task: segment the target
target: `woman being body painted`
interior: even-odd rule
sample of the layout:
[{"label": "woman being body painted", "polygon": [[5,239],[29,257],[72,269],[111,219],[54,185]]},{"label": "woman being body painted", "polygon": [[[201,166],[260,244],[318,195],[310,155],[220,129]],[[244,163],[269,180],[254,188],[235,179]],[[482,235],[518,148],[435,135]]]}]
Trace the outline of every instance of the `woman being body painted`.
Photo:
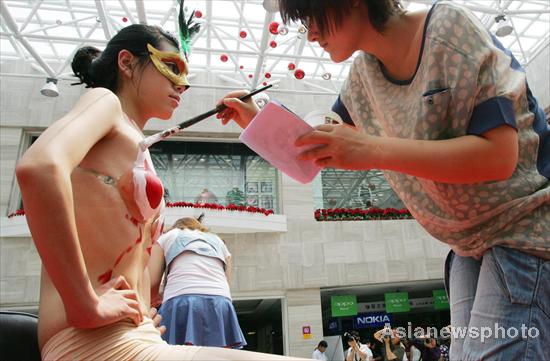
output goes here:
[{"label": "woman being body painted", "polygon": [[156,26],[132,25],[123,29],[110,40],[103,52],[91,47],[82,48],[75,56],[72,66],[75,74],[92,89],[81,97],[70,112],[52,124],[24,154],[16,170],[31,233],[43,263],[39,315],[39,341],[43,360],[276,360],[288,358],[236,350],[167,345],[161,338],[159,331],[148,316],[150,287],[146,265],[153,245],[162,231],[163,187],[155,172],[148,152],[138,147],[143,135],[142,130],[150,118],[169,119],[179,104],[180,96],[188,86],[186,60],[179,52],[177,40]]},{"label": "woman being body painted", "polygon": [[[513,57],[470,11],[449,1],[436,2],[429,10],[408,13],[402,10],[394,0],[279,0],[282,19],[302,21],[309,29],[308,40],[319,44],[335,62],[342,62],[359,51],[333,109],[352,125],[322,125],[298,140],[297,145],[318,144],[317,148],[300,156],[325,167],[359,170],[382,169],[391,185],[420,224],[435,237],[451,246],[446,269],[450,294],[452,326],[479,330],[484,327],[515,328],[521,334],[517,337],[500,337],[493,332],[489,338],[472,337],[475,333],[451,341],[451,360],[506,359],[526,360],[539,357],[550,340],[550,181],[550,130],[543,113],[528,87],[524,71]],[[230,109],[219,115],[225,125],[232,117],[242,128],[246,127],[257,111],[253,104],[237,101],[240,92],[233,92],[223,101]],[[521,329],[532,331],[530,336]]]}]

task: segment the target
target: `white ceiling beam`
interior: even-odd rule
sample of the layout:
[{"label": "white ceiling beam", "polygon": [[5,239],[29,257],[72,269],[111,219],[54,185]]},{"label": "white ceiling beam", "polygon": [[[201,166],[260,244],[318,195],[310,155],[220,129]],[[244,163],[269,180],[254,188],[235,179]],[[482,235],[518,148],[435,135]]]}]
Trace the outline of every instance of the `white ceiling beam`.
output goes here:
[{"label": "white ceiling beam", "polygon": [[[68,9],[72,19],[72,21],[76,21],[77,19],[72,9],[72,8],[71,4],[69,0],[65,0]],[[75,22],[75,27],[77,32],[80,37],[82,37],[82,33],[78,24],[78,22]],[[65,24],[66,26],[66,23]]]},{"label": "white ceiling beam", "polygon": [[108,18],[104,8],[102,0],[95,0],[95,2],[97,10],[105,36],[106,40],[110,40],[112,36],[110,31]]},{"label": "white ceiling beam", "polygon": [[[81,44],[76,45],[74,49],[71,53],[66,59],[64,63],[58,68],[57,74],[58,76],[63,73],[64,70],[73,59],[74,56],[79,49],[80,47],[84,46],[85,42],[79,43]],[[96,30],[99,25],[100,24],[96,22],[96,24],[85,34],[84,39],[85,39],[89,38],[92,33]]]},{"label": "white ceiling beam", "polygon": [[38,9],[41,5],[42,4],[42,0],[40,0],[35,3],[28,16],[24,22],[19,29],[19,30],[21,33],[30,22],[32,18]]},{"label": "white ceiling beam", "polygon": [[132,24],[135,24],[136,22],[136,21],[132,13],[127,6],[125,2],[125,0],[119,0],[119,2],[126,15],[129,19]]},{"label": "white ceiling beam", "polygon": [[[163,28],[170,17],[176,13],[177,13],[177,4],[176,0],[172,0],[172,3],[168,10],[165,14],[160,22],[160,27],[162,27]],[[177,24],[177,20],[175,19],[176,24]]]},{"label": "white ceiling beam", "polygon": [[226,35],[228,40],[236,40],[237,42],[237,50],[239,50],[241,45],[245,46],[252,51],[256,52],[258,48],[251,45],[244,41],[244,39],[237,38],[221,28],[216,26],[213,24],[211,25],[216,27],[216,31]]},{"label": "white ceiling beam", "polygon": [[[51,40],[68,43],[79,43],[84,41],[90,44],[105,45],[108,41],[104,39],[87,39],[76,37],[47,36],[36,34],[31,34],[27,35],[21,35],[21,37],[38,40]],[[223,53],[235,55],[242,55],[252,57],[258,57],[258,53],[251,51],[242,51],[232,50],[227,47],[224,48],[220,48],[194,47],[193,50],[196,53],[206,54],[215,53]],[[289,54],[269,53],[269,56],[275,58],[304,60],[314,62],[321,61],[323,62],[332,63],[331,59],[327,58],[318,58],[314,56],[293,55]],[[0,35],[8,37],[13,34],[1,32]],[[347,64],[352,62],[351,60],[347,60],[341,64]],[[218,35],[217,38],[222,41],[224,40]]]},{"label": "white ceiling beam", "polygon": [[[65,26],[75,24],[75,25],[79,22],[88,20],[96,17],[95,15],[93,16],[88,16],[83,18],[77,19],[72,20],[67,22],[64,22],[60,25],[56,23],[49,25],[36,29],[25,32],[22,32],[22,36],[23,35],[31,34],[39,32],[43,32],[50,29],[57,28],[61,26]],[[42,20],[41,24],[45,24],[47,22]],[[79,32],[79,36],[83,36]]]},{"label": "white ceiling beam", "polygon": [[[26,55],[24,51],[21,47],[21,45],[17,42],[13,36],[7,36],[8,40],[14,49],[17,54],[21,59],[22,60],[26,61],[28,60]],[[3,28],[1,29],[8,30],[5,28],[5,24],[0,24],[0,26]]]},{"label": "white ceiling beam", "polygon": [[[272,88],[268,91],[274,93],[290,94],[313,95],[337,95],[337,92],[325,92],[317,91],[301,90],[277,88]],[[213,84],[197,84],[193,83],[192,87],[195,88],[213,89],[226,90],[238,90],[242,89],[242,84],[235,84],[235,86],[228,86]],[[0,73],[0,77],[31,78],[43,78],[43,76],[35,74],[6,73]],[[57,80],[64,81],[73,81],[76,79],[74,77],[64,76]]]},{"label": "white ceiling beam", "polygon": [[262,37],[259,46],[259,54],[257,54],[257,60],[251,84],[252,89],[257,87],[261,70],[266,57],[266,51],[268,48],[268,42],[270,38],[271,34],[269,31],[269,24],[273,21],[274,17],[274,13],[266,12],[264,19],[264,28],[262,33]]},{"label": "white ceiling beam", "polygon": [[[240,34],[240,29],[242,29],[243,25],[243,17],[241,16],[239,16],[238,26],[238,30]],[[241,50],[241,45],[243,45],[245,44],[244,39],[242,39],[237,41],[237,50]],[[244,9],[244,3],[245,2],[241,3],[241,11],[243,7]],[[237,56],[237,60],[240,64],[240,56]],[[220,31],[222,27],[218,27],[217,30]],[[232,36],[236,39],[235,35]],[[250,47],[247,43],[246,46]],[[256,47],[255,51],[257,49]],[[234,65],[237,66],[237,64]]]},{"label": "white ceiling beam", "polygon": [[20,43],[39,64],[45,71],[49,76],[53,78],[55,77],[55,73],[51,67],[46,63],[38,53],[26,39],[22,37],[16,24],[7,6],[4,1],[0,1],[1,14],[5,21],[7,28],[12,31],[13,35]]},{"label": "white ceiling beam", "polygon": [[[246,19],[242,10],[235,1],[233,1],[234,5],[237,10],[239,14],[239,22],[245,23],[244,24],[250,36],[257,48],[258,49],[262,48],[256,39],[254,33],[251,28]],[[264,21],[264,27],[267,25]],[[273,16],[270,18],[273,19]]]},{"label": "white ceiling beam", "polygon": [[[220,37],[215,28],[211,28],[212,32],[214,35],[218,40],[224,49],[219,52],[226,53],[227,53],[232,62],[236,65],[238,64],[238,60],[236,59],[234,55],[236,54],[240,54],[242,52],[230,51],[221,37]],[[244,82],[250,85],[250,82],[243,71],[239,68],[237,71],[240,73],[244,80]],[[210,54],[212,50],[210,49],[205,49],[207,54]],[[195,51],[198,49],[196,48],[193,50]]]},{"label": "white ceiling beam", "polygon": [[[48,40],[48,44],[49,44],[51,49],[52,49],[53,54],[59,59],[60,59],[59,55],[52,41],[50,40]],[[37,12],[36,17],[40,26],[42,27],[43,25],[41,18]],[[44,35],[49,36],[47,30],[43,30]]]},{"label": "white ceiling beam", "polygon": [[[206,37],[206,44],[207,48],[211,48],[212,32],[212,1],[207,1],[206,6],[206,23],[202,26],[205,26],[207,30]],[[207,67],[211,67],[211,56],[207,56]]]},{"label": "white ceiling beam", "polygon": [[142,24],[147,25],[147,17],[144,2],[144,0],[135,0],[138,17],[139,23]]},{"label": "white ceiling beam", "polygon": [[307,42],[307,33],[303,34],[302,34],[301,38],[298,34],[297,40],[299,40],[299,44],[296,44],[294,55],[295,55],[294,64],[295,62],[296,67],[298,67],[301,57],[300,55],[303,54],[303,50]]}]

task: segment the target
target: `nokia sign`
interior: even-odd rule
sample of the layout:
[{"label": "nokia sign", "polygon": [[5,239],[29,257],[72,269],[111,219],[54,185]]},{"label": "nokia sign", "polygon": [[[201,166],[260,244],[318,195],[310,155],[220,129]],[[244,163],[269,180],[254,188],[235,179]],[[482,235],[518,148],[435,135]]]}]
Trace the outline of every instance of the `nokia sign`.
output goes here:
[{"label": "nokia sign", "polygon": [[376,327],[382,327],[386,324],[392,324],[393,319],[391,314],[383,313],[361,313],[353,317],[353,323],[354,329],[358,329]]}]

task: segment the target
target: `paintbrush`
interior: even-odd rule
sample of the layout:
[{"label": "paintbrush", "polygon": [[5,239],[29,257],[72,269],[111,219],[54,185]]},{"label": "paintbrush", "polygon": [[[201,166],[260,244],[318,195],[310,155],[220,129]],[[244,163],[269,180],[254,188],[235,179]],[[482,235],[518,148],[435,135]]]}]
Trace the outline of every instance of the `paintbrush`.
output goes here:
[{"label": "paintbrush", "polygon": [[[181,131],[186,128],[191,126],[215,114],[228,108],[223,103],[208,111],[183,122],[173,127],[158,133],[152,135],[147,137],[140,142],[139,145],[142,150],[146,150],[152,145]],[[256,89],[238,99],[242,101],[245,101],[251,97],[273,86],[273,84],[269,84],[261,88]]]}]

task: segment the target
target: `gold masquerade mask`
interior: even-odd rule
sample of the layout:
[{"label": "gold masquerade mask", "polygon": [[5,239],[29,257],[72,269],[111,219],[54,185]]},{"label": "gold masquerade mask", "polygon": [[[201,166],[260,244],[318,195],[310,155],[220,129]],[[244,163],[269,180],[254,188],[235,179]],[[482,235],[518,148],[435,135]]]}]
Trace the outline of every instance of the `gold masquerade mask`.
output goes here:
[{"label": "gold masquerade mask", "polygon": [[152,62],[161,74],[177,85],[181,85],[189,88],[190,85],[187,79],[187,75],[188,73],[186,61],[181,56],[178,52],[173,52],[159,51],[148,43],[147,46]]}]

